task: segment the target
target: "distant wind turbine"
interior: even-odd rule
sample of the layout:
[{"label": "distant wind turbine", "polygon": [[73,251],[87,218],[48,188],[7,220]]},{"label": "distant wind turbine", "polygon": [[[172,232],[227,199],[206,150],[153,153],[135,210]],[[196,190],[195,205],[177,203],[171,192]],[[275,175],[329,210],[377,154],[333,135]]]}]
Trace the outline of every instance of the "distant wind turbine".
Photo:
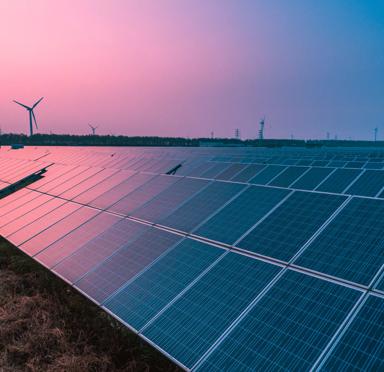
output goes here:
[{"label": "distant wind turbine", "polygon": [[15,100],[12,102],[14,102],[23,107],[29,112],[29,120],[30,132],[30,136],[34,135],[33,134],[33,127],[32,118],[35,124],[37,130],[38,128],[38,127],[35,116],[33,111],[36,106],[41,102],[44,97],[42,97],[35,103],[34,103],[32,107],[27,106]]},{"label": "distant wind turbine", "polygon": [[95,127],[89,124],[89,128],[90,127],[92,131],[92,135],[96,135],[96,130],[98,127],[97,126]]}]

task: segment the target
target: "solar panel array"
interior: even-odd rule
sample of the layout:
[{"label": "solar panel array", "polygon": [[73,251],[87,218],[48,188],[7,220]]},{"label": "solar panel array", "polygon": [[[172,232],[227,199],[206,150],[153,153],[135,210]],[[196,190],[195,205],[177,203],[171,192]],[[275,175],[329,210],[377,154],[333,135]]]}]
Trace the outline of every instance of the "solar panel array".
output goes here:
[{"label": "solar panel array", "polygon": [[96,303],[182,367],[190,370],[339,369],[381,370],[384,365],[384,152],[378,149],[269,149],[243,148],[56,148],[29,147],[15,152],[3,147],[0,151],[0,190],[42,169],[47,170],[41,178],[0,199],[0,234]]}]

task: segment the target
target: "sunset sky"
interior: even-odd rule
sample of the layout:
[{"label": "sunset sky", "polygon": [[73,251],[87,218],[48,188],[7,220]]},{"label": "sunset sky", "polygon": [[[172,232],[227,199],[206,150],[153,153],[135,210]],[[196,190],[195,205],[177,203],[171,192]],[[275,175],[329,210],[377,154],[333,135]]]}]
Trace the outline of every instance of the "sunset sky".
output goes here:
[{"label": "sunset sky", "polygon": [[201,137],[209,135],[212,130],[218,137],[232,137],[236,127],[240,129],[243,138],[256,137],[259,118],[266,114],[266,137],[324,138],[327,131],[340,138],[373,139],[373,127],[379,126],[379,138],[384,140],[384,2],[380,0],[162,0],[0,0],[0,126],[4,132],[28,132],[28,112],[11,102],[14,98],[28,105],[45,96],[35,113],[42,132],[83,134],[89,132],[88,123],[100,126],[99,134],[151,135]]}]

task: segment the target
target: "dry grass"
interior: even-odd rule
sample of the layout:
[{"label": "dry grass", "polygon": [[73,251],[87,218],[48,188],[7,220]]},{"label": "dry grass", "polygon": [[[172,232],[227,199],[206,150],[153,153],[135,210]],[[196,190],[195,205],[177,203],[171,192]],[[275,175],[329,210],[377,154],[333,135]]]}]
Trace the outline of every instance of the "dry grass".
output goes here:
[{"label": "dry grass", "polygon": [[93,304],[32,260],[0,238],[0,371],[53,371],[68,371],[72,372],[95,371],[179,371],[177,367],[146,344]]}]

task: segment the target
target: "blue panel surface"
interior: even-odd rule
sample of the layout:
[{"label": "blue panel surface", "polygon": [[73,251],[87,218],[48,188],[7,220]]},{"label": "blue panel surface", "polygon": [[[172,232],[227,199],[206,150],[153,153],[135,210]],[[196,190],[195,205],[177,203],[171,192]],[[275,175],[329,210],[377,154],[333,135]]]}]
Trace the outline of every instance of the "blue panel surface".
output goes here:
[{"label": "blue panel surface", "polygon": [[105,300],[117,290],[154,261],[162,254],[182,239],[180,236],[157,229],[153,228],[142,234],[134,241],[120,248],[111,256],[89,272],[74,285],[80,289],[97,302],[101,303]]},{"label": "blue panel surface", "polygon": [[166,217],[185,201],[194,195],[203,188],[208,185],[210,181],[199,179],[187,178],[183,178],[169,187],[140,207],[129,213],[133,216],[152,222],[157,222],[161,219]]},{"label": "blue panel surface", "polygon": [[269,165],[258,173],[258,174],[247,182],[255,184],[261,184],[263,185],[268,183],[269,182],[286,168],[285,166],[277,165]]},{"label": "blue panel surface", "polygon": [[373,296],[369,296],[367,300],[334,348],[326,361],[321,369],[332,371],[384,371],[384,299]]},{"label": "blue panel surface", "polygon": [[319,185],[316,190],[325,192],[342,193],[351,183],[361,172],[361,170],[355,169],[337,169],[333,174],[329,176],[329,178]]},{"label": "blue panel surface", "polygon": [[313,167],[315,168],[312,168],[304,175],[294,183],[290,186],[290,187],[298,189],[309,190],[313,190],[335,169],[331,168]]},{"label": "blue panel surface", "polygon": [[229,253],[221,260],[203,277],[144,330],[144,335],[186,366],[190,368],[209,348],[213,343],[277,273],[281,268],[251,258],[234,253]]},{"label": "blue panel surface", "polygon": [[239,238],[261,218],[268,212],[290,192],[288,190],[255,186],[252,186],[247,189],[194,232],[194,234],[225,243],[232,244]]},{"label": "blue panel surface", "polygon": [[384,186],[384,171],[378,170],[366,170],[357,180],[357,181],[350,186],[346,191],[347,194],[366,196],[375,196],[381,191]]},{"label": "blue panel surface", "polygon": [[233,330],[218,346],[201,366],[200,371],[273,371],[277,370],[298,371],[308,371],[351,310],[360,295],[358,291],[316,278],[288,270],[260,300]]},{"label": "blue panel surface", "polygon": [[142,327],[166,305],[210,265],[227,251],[190,239],[185,239],[173,249],[135,280],[121,290],[103,305],[129,325],[138,330]]},{"label": "blue panel surface", "polygon": [[265,165],[257,164],[250,164],[243,170],[232,178],[231,177],[231,181],[238,182],[247,182],[257,174],[263,169],[265,168]]},{"label": "blue panel surface", "polygon": [[290,166],[270,182],[269,185],[283,187],[288,187],[305,172],[308,170],[308,167],[304,167]]},{"label": "blue panel surface", "polygon": [[189,232],[211,215],[247,186],[245,185],[215,181],[184,204],[182,205],[169,216],[159,222],[160,224],[174,228],[182,231]]},{"label": "blue panel surface", "polygon": [[241,248],[285,261],[289,261],[299,250],[326,221],[347,198],[343,196],[298,191],[293,194],[258,225],[236,245]]},{"label": "blue panel surface", "polygon": [[121,248],[127,245],[143,233],[151,229],[145,225],[128,220],[121,220],[96,237],[80,247],[71,255],[56,265],[53,270],[68,281],[74,283],[92,269],[97,266]]},{"label": "blue panel surface", "polygon": [[297,259],[295,264],[361,284],[368,285],[374,277],[376,273],[384,262],[384,201],[380,200],[357,198],[353,198],[335,218]]}]

